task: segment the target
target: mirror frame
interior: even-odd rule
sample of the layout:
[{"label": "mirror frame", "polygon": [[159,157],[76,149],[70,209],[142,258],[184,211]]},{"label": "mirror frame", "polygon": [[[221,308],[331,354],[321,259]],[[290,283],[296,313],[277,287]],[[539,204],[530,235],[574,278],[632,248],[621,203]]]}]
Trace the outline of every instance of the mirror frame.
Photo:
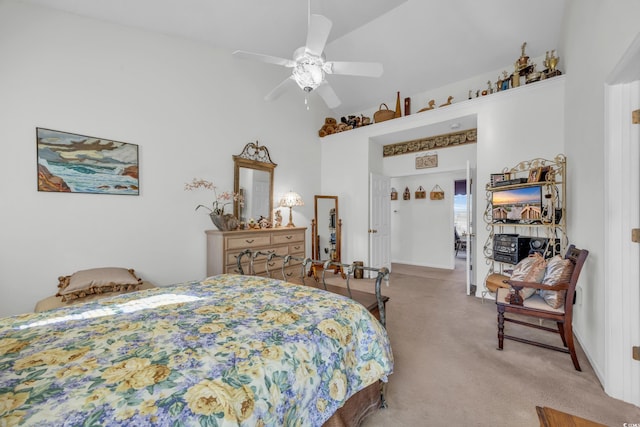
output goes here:
[{"label": "mirror frame", "polygon": [[338,201],[338,196],[318,195],[314,195],[314,222],[315,226],[313,231],[314,233],[312,237],[312,255],[314,259],[321,260],[322,258],[317,246],[318,240],[318,199],[332,199],[335,203],[335,218],[336,242],[337,262],[341,262],[341,220],[339,216]]},{"label": "mirror frame", "polygon": [[[273,205],[273,193],[274,171],[277,164],[272,162],[268,149],[264,146],[260,146],[257,140],[255,143],[251,142],[247,144],[239,155],[233,155],[234,163],[234,193],[238,194],[240,191],[240,168],[245,168],[268,172],[270,176],[269,197],[269,211],[267,219],[271,223],[272,219]],[[234,216],[239,219],[239,203],[234,200]]]}]

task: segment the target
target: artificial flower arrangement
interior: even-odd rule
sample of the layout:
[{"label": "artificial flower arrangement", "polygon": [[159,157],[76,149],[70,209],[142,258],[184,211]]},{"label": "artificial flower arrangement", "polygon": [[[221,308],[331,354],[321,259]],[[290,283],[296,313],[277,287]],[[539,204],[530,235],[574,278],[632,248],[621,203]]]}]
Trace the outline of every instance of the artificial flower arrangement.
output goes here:
[{"label": "artificial flower arrangement", "polygon": [[[202,179],[198,179],[194,178],[191,182],[185,184],[185,191],[190,191],[200,189],[212,190],[214,194],[214,198],[211,207],[201,204],[196,206],[195,210],[202,208],[208,210],[212,220],[216,226],[224,230],[231,230],[236,228],[239,224],[238,220],[231,214],[225,214],[224,211],[226,206],[235,202],[239,202],[240,206],[243,206],[243,198],[241,194],[226,191],[219,194],[217,192],[217,188],[213,182]],[[222,226],[218,219],[216,218],[223,217],[224,219]]]}]

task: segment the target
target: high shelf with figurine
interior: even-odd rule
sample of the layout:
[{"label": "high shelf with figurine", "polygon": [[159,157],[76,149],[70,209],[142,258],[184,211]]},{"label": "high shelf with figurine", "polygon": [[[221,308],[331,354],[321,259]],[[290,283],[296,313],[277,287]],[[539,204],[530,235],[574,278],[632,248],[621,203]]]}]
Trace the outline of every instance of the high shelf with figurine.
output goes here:
[{"label": "high shelf with figurine", "polygon": [[568,238],[566,230],[566,157],[560,153],[552,160],[538,158],[521,162],[511,168],[506,168],[500,173],[492,174],[486,188],[487,202],[484,217],[489,234],[483,249],[483,254],[489,267],[484,283],[483,297],[488,293],[494,294],[498,286],[508,286],[502,281],[510,276],[513,269],[518,262],[533,252],[540,252],[546,259],[565,252],[568,245]]}]

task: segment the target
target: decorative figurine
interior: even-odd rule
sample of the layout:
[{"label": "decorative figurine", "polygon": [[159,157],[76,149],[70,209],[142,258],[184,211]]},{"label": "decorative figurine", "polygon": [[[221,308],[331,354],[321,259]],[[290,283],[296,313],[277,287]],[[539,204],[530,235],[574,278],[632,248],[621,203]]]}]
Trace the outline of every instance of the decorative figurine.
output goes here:
[{"label": "decorative figurine", "polygon": [[442,107],[447,106],[452,104],[452,101],[454,97],[453,96],[449,96],[446,103],[440,105],[440,107]]},{"label": "decorative figurine", "polygon": [[282,226],[282,217],[281,213],[279,209],[276,209],[274,213],[275,221],[275,227],[278,228]]},{"label": "decorative figurine", "polygon": [[259,228],[263,229],[270,228],[270,225],[268,219],[263,216],[260,216],[259,220],[257,221]]},{"label": "decorative figurine", "polygon": [[501,90],[505,90],[509,89],[509,85],[510,79],[507,71],[503,71],[503,78],[500,91]]},{"label": "decorative figurine", "polygon": [[556,68],[559,61],[559,57],[555,56],[555,50],[552,50],[548,62],[548,66],[547,68],[552,72],[556,71]]},{"label": "decorative figurine", "polygon": [[517,62],[519,69],[523,69],[523,68],[527,67],[529,58],[525,53],[525,49],[527,44],[528,43],[524,42],[521,47],[521,55]]},{"label": "decorative figurine", "polygon": [[512,88],[519,87],[520,85],[520,71],[519,66],[517,60],[514,65],[515,69],[513,74],[512,75],[512,79],[511,86]]},{"label": "decorative figurine", "polygon": [[421,112],[434,109],[435,107],[435,100],[430,100],[428,104],[428,107],[423,108],[417,112]]}]

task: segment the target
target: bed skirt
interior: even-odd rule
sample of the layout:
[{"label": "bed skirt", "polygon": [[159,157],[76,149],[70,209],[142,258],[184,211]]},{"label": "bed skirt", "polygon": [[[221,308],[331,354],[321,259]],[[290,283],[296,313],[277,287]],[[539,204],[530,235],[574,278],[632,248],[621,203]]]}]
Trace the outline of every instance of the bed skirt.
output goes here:
[{"label": "bed skirt", "polygon": [[324,423],[322,427],[355,427],[360,426],[363,420],[369,415],[375,412],[382,405],[381,394],[381,382],[376,382],[361,390],[348,399],[344,405],[340,408]]}]

